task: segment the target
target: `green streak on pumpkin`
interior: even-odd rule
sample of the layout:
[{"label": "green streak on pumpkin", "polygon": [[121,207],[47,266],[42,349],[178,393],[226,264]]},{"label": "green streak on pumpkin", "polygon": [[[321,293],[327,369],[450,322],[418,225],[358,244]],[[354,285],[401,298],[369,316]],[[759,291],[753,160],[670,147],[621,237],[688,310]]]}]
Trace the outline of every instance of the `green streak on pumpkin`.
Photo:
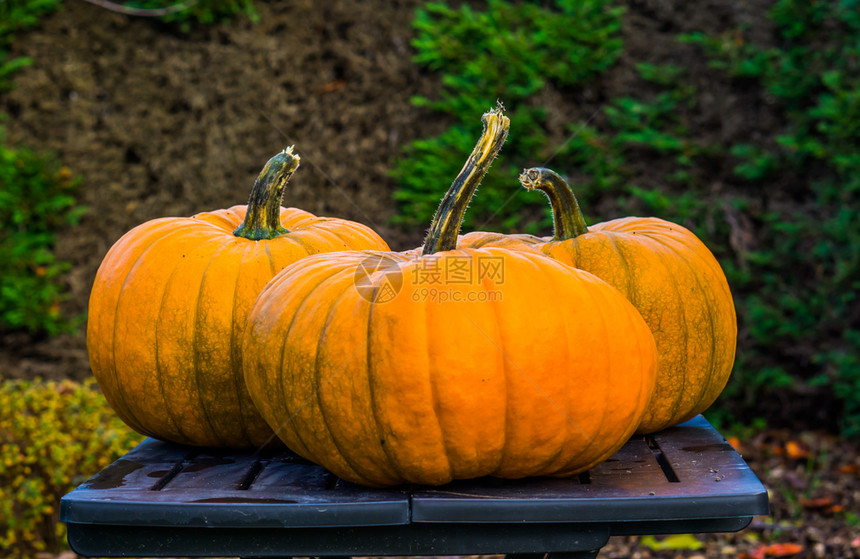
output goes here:
[{"label": "green streak on pumpkin", "polygon": [[293,152],[292,145],[270,159],[263,168],[255,182],[251,192],[245,220],[234,232],[235,236],[255,241],[274,238],[290,232],[280,224],[280,213],[281,203],[286,185],[292,175],[299,166],[301,158]]},{"label": "green streak on pumpkin", "polygon": [[536,189],[543,191],[549,199],[552,207],[554,223],[554,232],[553,241],[560,241],[575,238],[588,232],[585,220],[577,200],[571,188],[563,178],[552,170],[545,168],[531,168],[524,171],[520,176],[520,181],[524,188],[530,191]]},{"label": "green streak on pumpkin", "polygon": [[423,256],[439,252],[456,249],[457,241],[461,224],[470,200],[494,159],[498,154],[507,137],[510,121],[504,114],[501,106],[482,115],[484,128],[481,136],[463,168],[447,192],[435,214],[423,247]]}]

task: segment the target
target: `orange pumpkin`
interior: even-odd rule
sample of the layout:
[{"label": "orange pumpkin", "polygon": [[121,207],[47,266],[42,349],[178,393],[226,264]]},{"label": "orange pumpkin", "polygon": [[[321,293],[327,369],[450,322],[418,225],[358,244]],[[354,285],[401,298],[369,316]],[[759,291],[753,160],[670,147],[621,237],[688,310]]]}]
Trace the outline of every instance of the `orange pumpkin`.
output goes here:
[{"label": "orange pumpkin", "polygon": [[183,218],[159,218],[138,226],[119,239],[108,252],[98,271],[90,297],[87,342],[91,368],[110,405],[129,426],[146,435],[191,445],[242,447],[263,444],[273,436],[270,429],[256,411],[243,383],[239,345],[249,310],[264,285],[283,267],[311,254],[350,249],[387,249],[386,243],[367,226],[344,220],[316,217],[300,209],[279,207],[285,186],[300,160],[290,147],[267,162],[253,188],[249,204]]},{"label": "orange pumpkin", "polygon": [[470,197],[507,134],[508,120],[498,110],[484,115],[484,134],[437,212],[421,254],[359,251],[312,256],[283,270],[265,287],[249,316],[243,351],[246,384],[259,411],[292,450],[350,481],[371,486],[388,486],[406,482],[434,484],[489,475],[507,478],[543,475],[563,476],[580,472],[611,456],[627,440],[640,421],[653,390],[656,362],[654,340],[637,311],[612,287],[588,273],[567,267],[541,255],[498,249],[456,249],[457,233]]},{"label": "orange pumpkin", "polygon": [[649,433],[686,421],[709,408],[725,387],[733,365],[737,336],[737,322],[733,301],[725,275],[711,252],[694,234],[682,226],[657,218],[628,217],[587,226],[573,191],[557,173],[545,168],[531,168],[519,177],[524,187],[530,190],[539,189],[547,195],[552,205],[555,231],[552,239],[522,235],[506,237],[496,234],[470,234],[463,237],[463,245],[501,246],[539,250],[552,258],[578,269],[589,271],[619,289],[637,308],[653,332],[658,350],[657,386],[654,398],[638,431]]}]

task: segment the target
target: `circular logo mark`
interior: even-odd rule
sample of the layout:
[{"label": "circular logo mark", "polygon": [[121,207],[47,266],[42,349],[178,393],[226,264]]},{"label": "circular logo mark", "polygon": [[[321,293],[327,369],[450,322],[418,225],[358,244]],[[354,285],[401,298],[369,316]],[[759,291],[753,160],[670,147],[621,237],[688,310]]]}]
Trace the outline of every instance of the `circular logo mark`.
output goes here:
[{"label": "circular logo mark", "polygon": [[379,255],[373,254],[362,260],[356,270],[354,277],[354,285],[361,297],[372,303],[385,303],[394,299],[402,288],[403,278],[398,259],[384,254]]}]

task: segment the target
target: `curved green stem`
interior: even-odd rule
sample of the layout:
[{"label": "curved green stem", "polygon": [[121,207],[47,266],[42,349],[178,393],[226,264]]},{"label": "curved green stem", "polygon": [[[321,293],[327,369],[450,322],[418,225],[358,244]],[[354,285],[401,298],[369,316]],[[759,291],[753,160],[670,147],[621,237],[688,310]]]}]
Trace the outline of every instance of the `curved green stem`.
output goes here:
[{"label": "curved green stem", "polygon": [[499,107],[483,115],[482,119],[484,128],[481,136],[463,168],[447,192],[435,214],[423,247],[423,256],[456,248],[460,227],[470,200],[487,171],[503,145],[508,133],[510,121],[503,113],[503,109]]},{"label": "curved green stem", "polygon": [[524,171],[520,176],[520,182],[529,191],[536,189],[543,191],[549,199],[552,207],[554,222],[554,233],[553,240],[565,240],[577,237],[588,232],[585,220],[573,191],[566,181],[552,170],[545,168],[531,168]]},{"label": "curved green stem", "polygon": [[300,164],[300,157],[292,151],[294,146],[290,146],[270,159],[263,168],[253,186],[247,208],[246,217],[242,224],[234,231],[234,235],[251,240],[271,239],[290,232],[280,224],[280,211],[282,199],[287,182]]}]

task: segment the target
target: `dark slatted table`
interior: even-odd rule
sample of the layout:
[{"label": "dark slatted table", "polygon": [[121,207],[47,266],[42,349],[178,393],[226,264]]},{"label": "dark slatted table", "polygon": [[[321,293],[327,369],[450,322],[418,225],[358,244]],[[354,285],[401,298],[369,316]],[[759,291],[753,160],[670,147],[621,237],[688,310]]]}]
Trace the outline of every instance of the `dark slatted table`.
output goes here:
[{"label": "dark slatted table", "polygon": [[571,480],[546,478],[509,481],[482,479],[434,487],[412,486],[381,490],[369,489],[348,483],[284,450],[247,454],[185,447],[149,439],[63,498],[60,511],[72,548],[81,555],[106,557],[223,556],[260,557],[506,554],[510,555],[555,554],[567,557],[595,557],[611,535],[719,532],[737,531],[747,526],[754,516],[769,513],[766,490],[740,456],[703,417],[651,436],[634,438],[608,461]]}]

